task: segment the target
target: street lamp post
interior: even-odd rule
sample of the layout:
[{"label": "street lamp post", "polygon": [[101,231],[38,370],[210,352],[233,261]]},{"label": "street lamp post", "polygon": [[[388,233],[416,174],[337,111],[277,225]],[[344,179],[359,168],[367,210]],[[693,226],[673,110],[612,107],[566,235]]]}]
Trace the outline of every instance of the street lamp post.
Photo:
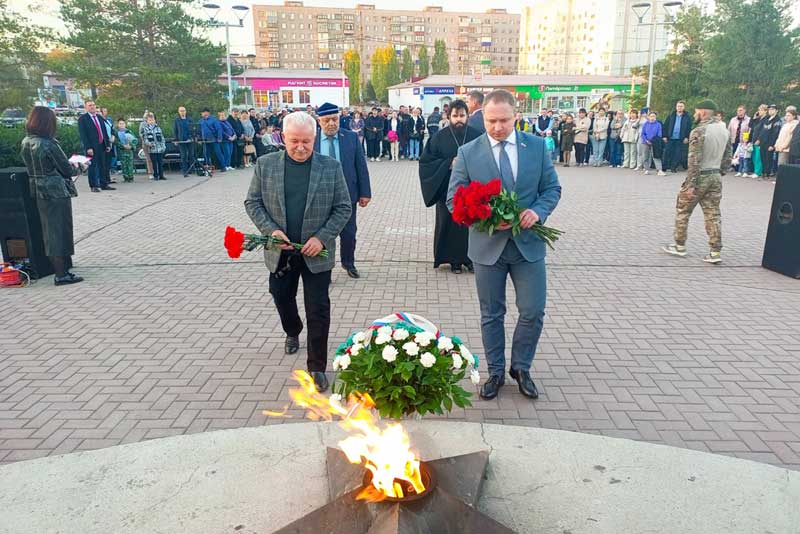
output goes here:
[{"label": "street lamp post", "polygon": [[230,40],[229,28],[243,28],[243,23],[249,9],[247,6],[239,5],[231,6],[238,19],[238,24],[232,24],[217,20],[217,16],[221,8],[218,4],[208,3],[202,5],[209,15],[209,26],[218,28],[225,27],[226,45],[227,81],[228,89],[229,113],[233,107],[233,93],[231,63]]},{"label": "street lamp post", "polygon": [[[638,19],[640,25],[644,25],[644,18],[649,9],[651,14],[651,21],[648,25],[650,26],[649,46],[649,62],[648,85],[646,104],[648,108],[650,107],[652,91],[655,51],[656,28],[660,25],[667,26],[672,24],[673,16],[671,10],[679,8],[684,2],[675,0],[677,1],[667,1],[662,4],[666,14],[665,22],[657,23],[657,8],[649,2],[638,3],[631,6]],[[652,0],[657,4],[659,0]]]}]

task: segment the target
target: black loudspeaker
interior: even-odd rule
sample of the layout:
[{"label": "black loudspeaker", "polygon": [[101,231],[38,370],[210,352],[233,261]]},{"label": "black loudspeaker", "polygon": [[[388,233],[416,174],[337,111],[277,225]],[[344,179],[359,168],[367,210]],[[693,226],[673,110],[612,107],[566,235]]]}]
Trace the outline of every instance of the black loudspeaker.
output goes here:
[{"label": "black loudspeaker", "polygon": [[800,279],[800,165],[781,165],[778,170],[762,263],[763,267],[791,277]]},{"label": "black loudspeaker", "polygon": [[0,168],[0,246],[4,260],[21,264],[29,275],[34,279],[53,274],[53,267],[45,252],[41,224],[35,199],[30,194],[27,172],[25,168]]}]

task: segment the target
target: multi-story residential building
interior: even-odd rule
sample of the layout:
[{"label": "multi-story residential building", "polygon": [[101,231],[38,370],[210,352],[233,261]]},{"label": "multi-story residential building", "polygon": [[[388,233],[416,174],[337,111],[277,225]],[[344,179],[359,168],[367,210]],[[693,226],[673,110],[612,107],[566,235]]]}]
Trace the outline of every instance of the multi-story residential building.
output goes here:
[{"label": "multi-story residential building", "polygon": [[442,39],[446,42],[451,73],[514,74],[518,67],[520,15],[507,13],[505,9],[490,9],[485,13],[446,12],[440,7],[428,7],[421,11],[387,10],[375,9],[375,5],[359,4],[352,8],[334,8],[307,6],[301,1],[288,0],[282,5],[254,5],[252,10],[256,45],[256,66],[267,68],[312,69],[343,69],[343,54],[349,49],[358,50],[362,63],[362,80],[371,77],[371,58],[377,49],[391,44],[399,55],[404,48],[410,48],[415,60],[420,46],[426,45],[429,58],[433,57],[435,40]]},{"label": "multi-story residential building", "polygon": [[[654,56],[656,60],[664,56],[670,47],[670,37],[667,12],[663,6],[664,0],[641,2],[637,0],[565,0],[557,2],[550,0],[530,0],[529,4],[523,7],[520,39],[519,74],[576,75],[605,75],[624,76],[629,75],[632,67],[649,64],[650,30],[655,28]],[[648,2],[650,7],[634,7]],[[640,24],[638,14],[644,15]],[[656,6],[652,12],[653,2]]]}]

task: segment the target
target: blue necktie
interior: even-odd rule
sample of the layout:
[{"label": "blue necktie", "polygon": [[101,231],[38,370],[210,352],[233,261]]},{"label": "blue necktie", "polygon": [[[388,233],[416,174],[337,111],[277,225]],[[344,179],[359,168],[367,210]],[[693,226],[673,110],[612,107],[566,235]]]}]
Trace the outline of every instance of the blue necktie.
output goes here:
[{"label": "blue necktie", "polygon": [[328,146],[328,156],[334,159],[338,159],[335,152],[334,137],[332,136],[327,136]]},{"label": "blue necktie", "polygon": [[500,175],[503,188],[510,192],[514,191],[515,187],[515,182],[512,168],[509,156],[505,148],[507,141],[501,141],[500,144],[501,149],[500,151],[499,164]]}]

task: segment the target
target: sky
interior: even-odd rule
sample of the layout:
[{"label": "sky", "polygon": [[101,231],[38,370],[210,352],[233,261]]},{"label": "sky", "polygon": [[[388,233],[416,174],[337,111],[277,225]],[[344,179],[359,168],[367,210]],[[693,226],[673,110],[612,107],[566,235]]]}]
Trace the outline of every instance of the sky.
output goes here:
[{"label": "sky", "polygon": [[[493,0],[488,6],[486,0],[403,0],[401,8],[409,10],[420,10],[428,5],[442,6],[445,11],[462,12],[484,12],[489,6],[493,8],[505,8],[511,13],[520,13],[525,4],[525,0]],[[38,23],[56,28],[61,26],[57,16],[59,1],[55,0],[8,0],[8,6],[13,10],[29,16],[34,13],[30,18]],[[248,13],[243,29],[231,29],[231,52],[246,54],[255,52],[252,17]],[[335,7],[354,7],[357,3],[374,4],[377,9],[393,9],[398,7],[398,0],[303,0],[306,6]],[[209,0],[223,7],[219,17],[221,20],[233,23],[237,21],[230,7],[234,5],[283,5],[283,0],[254,1],[250,0]],[[225,37],[224,30],[214,30],[211,35],[212,40],[223,44]],[[798,0],[794,8],[794,21],[796,27],[800,22],[800,0]],[[204,0],[197,0],[196,16],[203,16],[204,10],[200,7]],[[698,0],[699,3],[713,5],[713,0]]]}]

